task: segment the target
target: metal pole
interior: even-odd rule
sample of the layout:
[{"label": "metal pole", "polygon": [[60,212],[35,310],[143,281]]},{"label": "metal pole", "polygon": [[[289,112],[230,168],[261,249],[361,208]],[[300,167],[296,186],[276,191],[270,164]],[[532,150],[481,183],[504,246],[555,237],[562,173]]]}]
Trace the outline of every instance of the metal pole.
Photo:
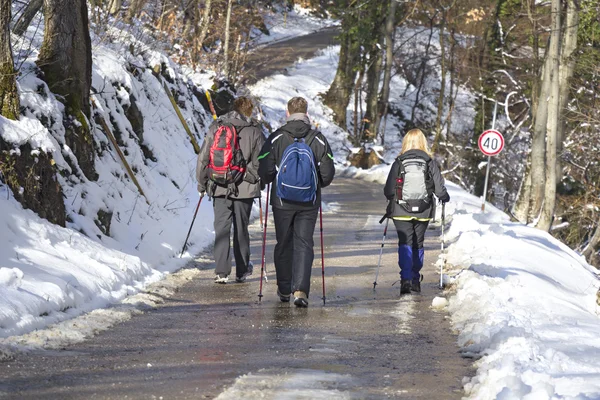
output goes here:
[{"label": "metal pole", "polygon": [[268,217],[269,203],[270,183],[267,186],[267,193],[265,209],[265,217],[263,233],[262,253],[261,268],[261,272],[259,293],[258,298],[259,296],[259,302],[261,301],[263,296],[262,292],[263,284],[263,276],[267,281],[266,276],[266,268],[265,257],[266,243],[267,227]]},{"label": "metal pole", "polygon": [[379,259],[376,274],[375,279],[373,283],[373,289],[375,290],[376,288],[378,276],[380,268],[383,251],[386,237],[389,223],[389,218],[387,218],[386,224],[384,230],[383,237],[381,245]]},{"label": "metal pole", "polygon": [[441,250],[441,256],[444,257],[444,261],[440,265],[440,288],[443,289],[443,268],[445,264],[446,259],[444,253],[443,255],[445,243],[445,203],[442,203],[442,229]]},{"label": "metal pole", "polygon": [[319,209],[320,219],[320,235],[321,249],[322,271],[322,280],[323,298],[322,296],[323,303],[325,306],[326,300],[325,277],[324,256],[323,234],[323,227],[322,208],[322,204]]},{"label": "metal pole", "polygon": [[188,232],[179,258],[182,258],[184,252],[187,245],[188,240],[191,233],[192,229],[194,223],[200,206],[203,198],[205,196],[201,195],[196,208],[196,209]]},{"label": "metal pole", "polygon": [[[483,213],[485,210],[485,206],[487,195],[487,190],[488,186],[490,169],[491,161],[491,156],[488,156],[488,160],[486,170],[486,174],[484,186],[483,199],[481,210]],[[493,117],[492,125],[492,129],[495,129],[495,126],[497,114],[497,111],[498,103],[496,99],[495,103]]]}]

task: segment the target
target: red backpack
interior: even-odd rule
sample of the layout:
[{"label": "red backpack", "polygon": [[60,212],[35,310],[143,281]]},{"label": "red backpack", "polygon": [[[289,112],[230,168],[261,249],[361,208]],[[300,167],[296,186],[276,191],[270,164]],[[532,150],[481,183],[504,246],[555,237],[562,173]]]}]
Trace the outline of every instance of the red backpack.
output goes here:
[{"label": "red backpack", "polygon": [[210,149],[209,162],[207,167],[209,179],[221,186],[237,185],[243,178],[246,168],[246,162],[239,146],[239,138],[236,129],[233,125],[225,123],[219,121],[219,125],[214,136],[214,140]]}]

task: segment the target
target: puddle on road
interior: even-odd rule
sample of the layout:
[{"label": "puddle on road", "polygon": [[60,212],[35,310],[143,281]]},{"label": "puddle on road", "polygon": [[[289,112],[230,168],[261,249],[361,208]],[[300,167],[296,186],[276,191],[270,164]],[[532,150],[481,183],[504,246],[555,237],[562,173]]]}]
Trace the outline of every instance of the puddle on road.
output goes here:
[{"label": "puddle on road", "polygon": [[348,399],[357,398],[348,391],[352,386],[352,376],[307,369],[298,369],[296,370],[263,370],[238,377],[233,385],[220,394],[216,399],[220,400],[239,399],[313,399],[317,400],[324,399]]}]

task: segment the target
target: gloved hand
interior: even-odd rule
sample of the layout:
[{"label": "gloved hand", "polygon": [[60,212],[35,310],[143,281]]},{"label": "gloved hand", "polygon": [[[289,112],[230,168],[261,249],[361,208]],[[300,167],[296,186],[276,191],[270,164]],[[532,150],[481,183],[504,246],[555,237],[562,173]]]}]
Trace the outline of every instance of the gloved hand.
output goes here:
[{"label": "gloved hand", "polygon": [[198,194],[199,192],[200,197],[204,197],[206,193],[206,190],[204,189],[198,189]]},{"label": "gloved hand", "polygon": [[440,201],[443,203],[446,203],[450,201],[450,196],[447,192],[446,195],[441,198],[440,197]]}]

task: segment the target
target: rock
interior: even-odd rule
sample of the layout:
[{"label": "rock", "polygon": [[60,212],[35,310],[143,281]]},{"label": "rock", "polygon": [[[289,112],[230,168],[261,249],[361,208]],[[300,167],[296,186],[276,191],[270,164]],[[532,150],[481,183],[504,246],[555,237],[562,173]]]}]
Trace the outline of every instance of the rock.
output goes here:
[{"label": "rock", "polygon": [[348,159],[349,159],[351,165],[355,167],[365,169],[369,169],[376,165],[383,163],[379,157],[376,152],[372,150],[367,154],[364,148],[361,148],[358,152],[350,155]]}]

